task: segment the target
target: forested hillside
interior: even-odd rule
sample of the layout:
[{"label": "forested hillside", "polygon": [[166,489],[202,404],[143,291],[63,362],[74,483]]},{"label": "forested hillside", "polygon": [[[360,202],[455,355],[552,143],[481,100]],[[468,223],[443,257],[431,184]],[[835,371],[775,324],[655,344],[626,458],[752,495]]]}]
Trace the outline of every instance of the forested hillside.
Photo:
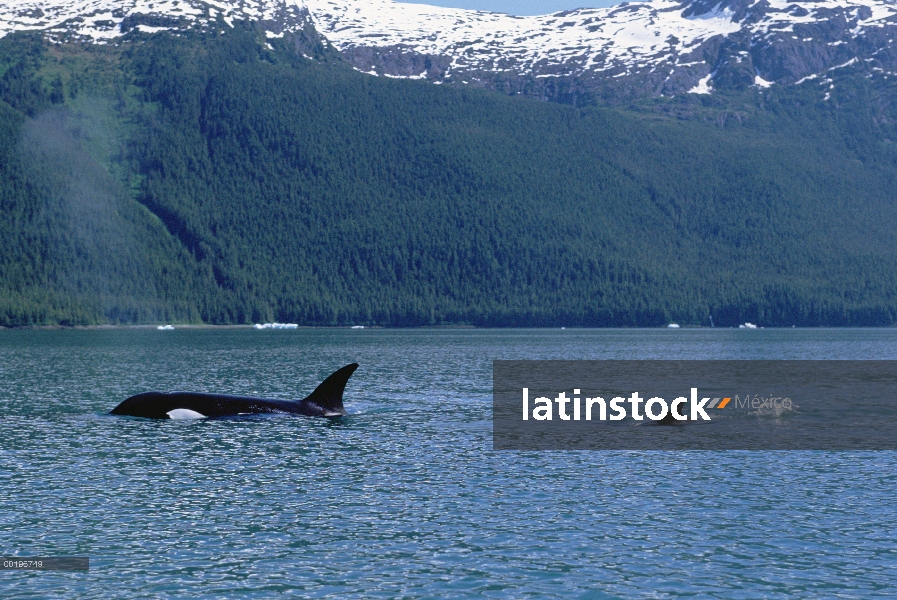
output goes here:
[{"label": "forested hillside", "polygon": [[245,323],[276,320],[306,324],[647,326],[667,323],[732,325],[747,320],[766,325],[891,325],[897,318],[897,165],[891,107],[867,80],[846,75],[829,102],[802,88],[653,102],[628,108],[574,107],[359,74],[324,47],[310,60],[287,39],[267,41],[249,24],[210,33],[133,35],[118,45],[48,45],[35,35],[14,34],[0,42],[0,325],[166,322]]}]

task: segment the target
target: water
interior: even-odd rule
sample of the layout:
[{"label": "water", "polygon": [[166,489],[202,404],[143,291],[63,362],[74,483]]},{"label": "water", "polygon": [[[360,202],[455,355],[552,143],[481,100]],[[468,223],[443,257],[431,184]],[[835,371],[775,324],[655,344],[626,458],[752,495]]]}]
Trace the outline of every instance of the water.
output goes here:
[{"label": "water", "polygon": [[[493,452],[491,448],[491,360],[497,359],[568,358],[897,359],[897,330],[323,330],[179,329],[172,331],[117,329],[82,331],[0,331],[0,554],[26,556],[90,556],[90,572],[0,572],[2,597],[198,597],[295,595],[561,597],[897,597],[897,454],[890,452]],[[353,416],[337,421],[277,415],[213,421],[155,421],[108,416],[107,412],[128,395],[150,389],[212,391],[280,398],[302,398],[330,371],[355,360],[362,365],[347,386],[346,406]]]}]

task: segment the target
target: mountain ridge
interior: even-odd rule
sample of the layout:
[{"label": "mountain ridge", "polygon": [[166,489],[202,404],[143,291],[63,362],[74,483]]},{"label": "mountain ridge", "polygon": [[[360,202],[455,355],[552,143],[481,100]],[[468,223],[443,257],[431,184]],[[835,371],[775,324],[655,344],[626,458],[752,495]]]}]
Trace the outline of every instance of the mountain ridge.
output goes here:
[{"label": "mountain ridge", "polygon": [[719,91],[814,83],[823,97],[831,92],[831,72],[851,68],[870,78],[888,78],[897,75],[897,5],[891,0],[720,0],[654,0],[598,9],[580,9],[533,17],[525,17],[380,0],[123,0],[34,0],[27,3],[0,1],[0,34],[24,30],[40,30],[49,40],[81,40],[111,44],[135,30],[145,33],[211,24],[220,20],[232,26],[235,19],[257,21],[270,39],[314,30],[356,69],[373,75],[427,80],[439,84],[483,87],[509,94],[577,104],[710,94]]}]

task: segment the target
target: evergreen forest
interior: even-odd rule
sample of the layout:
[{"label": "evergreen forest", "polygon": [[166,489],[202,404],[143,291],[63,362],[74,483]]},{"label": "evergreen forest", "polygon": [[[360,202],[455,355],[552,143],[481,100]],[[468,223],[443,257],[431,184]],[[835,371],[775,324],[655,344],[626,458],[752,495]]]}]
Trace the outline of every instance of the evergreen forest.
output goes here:
[{"label": "evergreen forest", "polygon": [[240,324],[278,320],[306,325],[655,326],[667,324],[732,326],[748,321],[767,326],[885,326],[897,322],[897,105],[897,86],[843,69],[828,100],[814,84],[642,102],[628,106],[571,106],[422,82],[373,77],[351,70],[332,49],[306,57],[287,39],[267,40],[250,22],[209,32],[131,34],[113,45],[49,44],[36,34],[8,34],[0,45],[0,326],[172,323]]}]

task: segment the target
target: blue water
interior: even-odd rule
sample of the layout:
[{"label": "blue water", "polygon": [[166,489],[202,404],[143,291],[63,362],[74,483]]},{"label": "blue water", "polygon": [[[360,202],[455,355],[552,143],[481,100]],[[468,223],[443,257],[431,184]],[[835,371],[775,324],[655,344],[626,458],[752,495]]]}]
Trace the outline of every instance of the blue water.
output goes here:
[{"label": "blue water", "polygon": [[[629,597],[756,598],[897,596],[897,452],[495,452],[491,450],[491,362],[495,359],[680,358],[897,359],[897,330],[371,330],[113,329],[76,331],[0,331],[0,554],[26,556],[90,556],[90,572],[0,571],[0,597],[200,597],[340,594],[370,597]],[[352,416],[336,421],[280,415],[209,421],[156,421],[108,416],[107,412],[128,395],[151,389],[209,391],[283,398],[301,398],[334,369],[356,360],[362,365],[347,385],[346,406]]]}]

